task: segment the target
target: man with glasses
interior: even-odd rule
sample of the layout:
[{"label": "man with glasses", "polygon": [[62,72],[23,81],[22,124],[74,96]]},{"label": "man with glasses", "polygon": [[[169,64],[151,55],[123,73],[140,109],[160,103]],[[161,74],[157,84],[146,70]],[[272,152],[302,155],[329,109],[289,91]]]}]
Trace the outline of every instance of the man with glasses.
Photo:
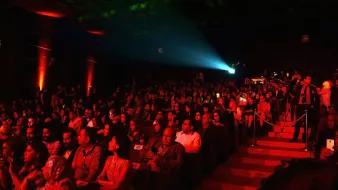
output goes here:
[{"label": "man with glasses", "polygon": [[199,173],[200,175],[200,159],[199,154],[202,143],[199,133],[193,131],[194,127],[192,125],[192,121],[189,119],[185,119],[182,124],[182,131],[177,132],[176,135],[177,136],[176,141],[177,142],[181,143],[185,148],[185,152],[186,152],[184,164],[182,168],[183,172],[182,180],[183,180],[184,189],[194,189],[195,185],[196,185],[200,178]]}]

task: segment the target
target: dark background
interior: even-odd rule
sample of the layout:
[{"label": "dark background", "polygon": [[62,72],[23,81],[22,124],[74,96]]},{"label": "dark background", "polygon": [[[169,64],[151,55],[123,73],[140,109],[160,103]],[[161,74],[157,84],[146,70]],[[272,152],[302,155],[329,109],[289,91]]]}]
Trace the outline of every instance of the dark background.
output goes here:
[{"label": "dark background", "polygon": [[[190,1],[185,1],[176,7],[188,18],[196,23],[196,27],[205,37],[208,41],[228,63],[235,63],[239,61],[246,64],[246,74],[253,76],[261,76],[264,69],[275,71],[281,70],[290,71],[295,68],[299,69],[303,73],[310,73],[318,79],[326,79],[331,78],[333,70],[337,67],[338,34],[337,19],[334,3],[329,1],[321,2],[292,3],[274,3],[266,1],[251,2],[247,1],[228,1],[226,7],[218,11],[206,10],[202,3]],[[94,85],[107,92],[116,84],[123,81],[131,81],[132,75],[140,79],[147,79],[148,75],[154,75],[161,79],[178,76],[189,78],[193,74],[202,69],[194,68],[184,68],[184,66],[169,66],[152,61],[138,60],[134,58],[132,54],[137,51],[141,51],[142,45],[137,45],[138,42],[124,42],[111,40],[106,36],[94,36],[87,33],[74,18],[66,17],[55,21],[52,36],[52,56],[55,60],[48,70],[47,86],[53,86],[57,84],[73,85],[78,83],[85,86],[86,66],[86,57],[93,54],[97,60]],[[10,7],[6,5],[6,1],[1,1],[0,20],[0,38],[1,42],[0,55],[1,72],[0,79],[1,90],[0,99],[12,99],[25,93],[36,85],[37,57],[37,49],[31,45],[37,45],[39,36],[41,32],[39,28],[39,16],[21,7]],[[121,44],[131,46],[130,54],[121,55],[117,48]],[[201,25],[197,24],[204,15],[211,15],[211,21]],[[306,44],[301,43],[301,37],[304,33],[310,35],[310,42]],[[208,71],[205,78],[215,77],[214,72]],[[115,44],[114,48],[110,48],[108,44]],[[222,72],[218,71],[216,75],[221,76]],[[158,52],[154,51],[154,56],[158,56]],[[147,43],[147,37],[142,41]]]}]

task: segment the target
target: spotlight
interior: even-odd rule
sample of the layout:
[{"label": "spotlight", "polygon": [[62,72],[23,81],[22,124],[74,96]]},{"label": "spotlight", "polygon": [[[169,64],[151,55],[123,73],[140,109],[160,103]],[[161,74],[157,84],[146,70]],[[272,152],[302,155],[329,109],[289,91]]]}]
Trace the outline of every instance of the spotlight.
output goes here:
[{"label": "spotlight", "polygon": [[235,74],[235,69],[231,68],[229,68],[228,71],[230,74]]},{"label": "spotlight", "polygon": [[158,48],[158,51],[161,55],[163,52],[163,48]]}]

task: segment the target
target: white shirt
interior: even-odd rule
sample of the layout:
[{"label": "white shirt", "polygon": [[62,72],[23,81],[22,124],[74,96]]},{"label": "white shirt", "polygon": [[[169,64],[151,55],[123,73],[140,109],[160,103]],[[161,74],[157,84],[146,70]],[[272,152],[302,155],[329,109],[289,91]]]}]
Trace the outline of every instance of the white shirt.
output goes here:
[{"label": "white shirt", "polygon": [[184,146],[185,148],[185,152],[189,154],[196,153],[198,153],[201,147],[201,139],[200,135],[196,132],[193,132],[189,134],[182,133],[184,132],[182,131],[176,133],[176,142],[178,142]]},{"label": "white shirt", "polygon": [[91,121],[93,120],[90,120],[87,125],[87,127],[93,128],[94,126],[93,122]]}]

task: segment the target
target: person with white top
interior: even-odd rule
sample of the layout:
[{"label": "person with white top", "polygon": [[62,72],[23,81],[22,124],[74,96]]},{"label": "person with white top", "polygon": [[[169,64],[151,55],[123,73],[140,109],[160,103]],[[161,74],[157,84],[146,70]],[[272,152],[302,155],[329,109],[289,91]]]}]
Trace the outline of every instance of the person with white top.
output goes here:
[{"label": "person with white top", "polygon": [[183,123],[182,124],[182,131],[177,132],[176,135],[176,142],[178,142],[184,146],[185,148],[186,155],[183,163],[184,163],[182,169],[182,181],[183,189],[189,190],[191,189],[195,189],[195,188],[200,180],[200,175],[201,171],[200,166],[200,155],[199,155],[201,147],[202,142],[199,133],[193,131],[192,121],[189,119],[185,119]]},{"label": "person with white top", "polygon": [[176,135],[176,142],[178,142],[182,144],[185,148],[186,153],[189,154],[194,154],[199,153],[199,151],[201,147],[201,138],[199,134],[198,133],[193,131],[193,128],[191,120],[187,119],[182,123],[182,131],[177,132]]}]

